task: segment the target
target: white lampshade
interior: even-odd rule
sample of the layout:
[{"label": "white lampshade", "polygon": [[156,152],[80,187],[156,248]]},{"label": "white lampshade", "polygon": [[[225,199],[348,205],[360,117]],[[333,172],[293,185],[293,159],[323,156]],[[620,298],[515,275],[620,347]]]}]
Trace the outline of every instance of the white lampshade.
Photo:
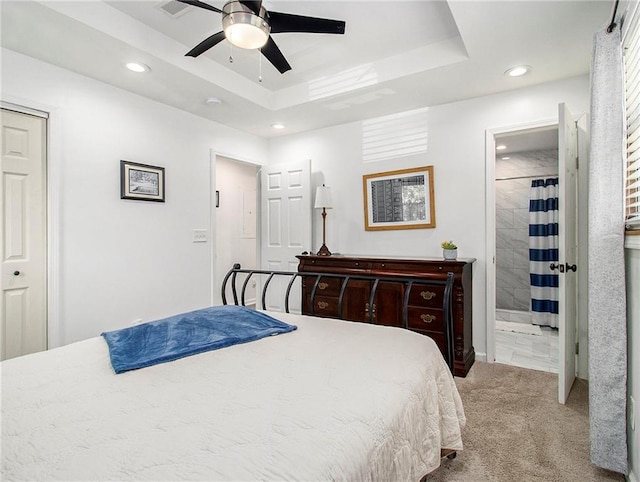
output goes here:
[{"label": "white lampshade", "polygon": [[316,188],[315,205],[314,207],[317,209],[325,208],[330,210],[332,207],[331,189],[323,185]]}]

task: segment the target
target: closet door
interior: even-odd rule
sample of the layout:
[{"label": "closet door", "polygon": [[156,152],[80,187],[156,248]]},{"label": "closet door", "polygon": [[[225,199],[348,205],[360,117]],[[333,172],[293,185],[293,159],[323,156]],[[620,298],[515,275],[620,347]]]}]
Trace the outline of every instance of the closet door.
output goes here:
[{"label": "closet door", "polygon": [[46,119],[3,109],[1,113],[1,127],[0,144],[2,181],[0,185],[0,210],[2,217],[0,232],[2,251],[1,271],[0,324],[0,359],[6,359],[47,349],[47,297],[46,214]]},{"label": "closet door", "polygon": [[[312,213],[310,159],[298,162],[265,166],[261,170],[261,267],[268,270],[297,271],[298,261],[295,257],[305,251],[310,251],[312,247],[311,225]],[[284,295],[288,281],[283,279],[274,279],[268,288],[267,310],[284,311]],[[298,280],[291,291],[290,310],[299,313],[301,308],[301,288]]]}]

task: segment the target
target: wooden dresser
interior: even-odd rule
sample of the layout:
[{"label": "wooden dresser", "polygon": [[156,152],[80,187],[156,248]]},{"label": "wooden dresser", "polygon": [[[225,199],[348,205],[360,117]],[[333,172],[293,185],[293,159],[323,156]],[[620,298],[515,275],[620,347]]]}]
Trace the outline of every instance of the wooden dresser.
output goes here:
[{"label": "wooden dresser", "polygon": [[[298,255],[299,262],[298,271],[322,273],[382,276],[386,277],[405,276],[428,279],[445,279],[448,272],[454,273],[452,310],[454,343],[454,375],[465,377],[476,358],[472,342],[472,266],[475,259],[444,260],[432,258],[408,259],[334,255],[330,256]],[[374,323],[402,327],[403,286],[397,283],[380,283],[372,306],[369,306],[371,281],[351,280],[346,288],[343,301],[342,313],[338,313],[338,300],[341,280],[337,278],[321,278],[314,301],[313,314],[317,316],[368,322],[371,315]],[[443,292],[437,289],[428,291],[411,291],[409,300],[408,329],[433,338],[444,354],[446,349],[442,311]],[[310,297],[315,278],[303,278],[303,314],[311,314]]]}]

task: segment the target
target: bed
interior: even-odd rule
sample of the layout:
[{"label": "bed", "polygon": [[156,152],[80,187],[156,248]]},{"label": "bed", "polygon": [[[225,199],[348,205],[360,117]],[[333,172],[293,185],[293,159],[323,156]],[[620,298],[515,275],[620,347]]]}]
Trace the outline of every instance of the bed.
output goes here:
[{"label": "bed", "polygon": [[218,480],[222,481],[275,480],[416,481],[440,466],[442,449],[462,450],[461,432],[466,418],[451,372],[435,343],[429,338],[403,329],[286,313],[268,313],[276,319],[298,327],[294,331],[199,354],[116,375],[110,361],[109,349],[102,336],[58,348],[2,362],[2,480]]}]

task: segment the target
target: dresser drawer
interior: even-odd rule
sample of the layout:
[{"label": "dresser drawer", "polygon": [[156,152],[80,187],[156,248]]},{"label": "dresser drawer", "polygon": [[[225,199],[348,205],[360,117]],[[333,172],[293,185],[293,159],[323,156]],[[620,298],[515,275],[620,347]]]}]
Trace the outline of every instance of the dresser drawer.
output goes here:
[{"label": "dresser drawer", "polygon": [[[313,308],[314,312],[313,313],[314,316],[325,317],[339,317],[338,309],[339,305],[338,298],[320,296],[316,296],[314,299]],[[309,300],[306,300],[304,304],[308,306]],[[307,313],[311,314],[310,309]]]},{"label": "dresser drawer", "polygon": [[426,330],[440,333],[444,333],[444,314],[443,310],[408,306],[408,328],[414,330]]},{"label": "dresser drawer", "polygon": [[443,305],[444,293],[444,286],[430,286],[415,284],[412,287],[409,297],[409,305],[422,306],[436,307],[441,309]]},{"label": "dresser drawer", "polygon": [[321,257],[317,257],[312,259],[306,259],[303,257],[299,257],[304,268],[299,271],[312,271],[323,272],[327,271],[334,272],[340,272],[340,270],[361,270],[368,271],[371,267],[371,262],[351,259],[341,259],[333,257],[329,259]]},{"label": "dresser drawer", "polygon": [[[340,290],[343,282],[343,278],[333,277],[320,277],[316,291],[316,296],[339,296]],[[309,296],[316,282],[316,276],[306,276],[303,281],[305,289],[308,290]]]}]

